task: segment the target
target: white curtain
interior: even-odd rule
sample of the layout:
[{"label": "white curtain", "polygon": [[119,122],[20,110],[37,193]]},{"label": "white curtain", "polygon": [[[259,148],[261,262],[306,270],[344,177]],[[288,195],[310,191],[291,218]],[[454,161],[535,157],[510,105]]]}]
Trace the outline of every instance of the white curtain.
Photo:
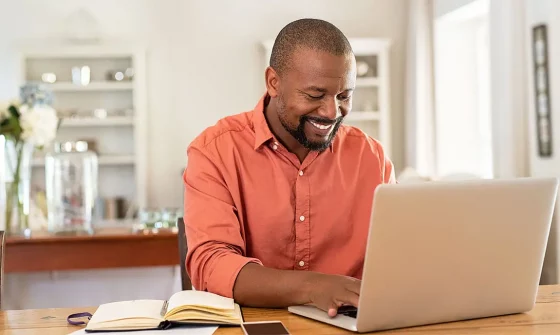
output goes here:
[{"label": "white curtain", "polygon": [[435,173],[436,154],[435,149],[435,139],[433,58],[433,7],[432,0],[409,0],[409,19],[406,68],[406,105],[405,109],[406,149],[406,166],[413,169],[419,174],[428,177],[433,177]]},{"label": "white curtain", "polygon": [[[531,53],[530,45],[527,39],[531,31],[524,21],[527,10],[524,0],[495,0],[490,2],[489,14],[490,18],[490,45],[492,118],[494,174],[496,178],[507,178],[524,177],[529,175],[529,150],[533,148],[528,146],[529,141],[527,123],[534,114],[528,114],[527,78],[526,73],[529,60],[525,58]],[[532,5],[532,0],[527,3]]]}]

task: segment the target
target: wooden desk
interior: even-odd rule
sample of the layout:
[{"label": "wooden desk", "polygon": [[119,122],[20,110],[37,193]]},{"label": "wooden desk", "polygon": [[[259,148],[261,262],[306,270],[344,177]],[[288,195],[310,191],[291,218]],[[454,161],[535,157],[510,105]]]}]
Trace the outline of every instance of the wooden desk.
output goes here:
[{"label": "wooden desk", "polygon": [[[407,334],[431,334],[442,335],[446,334],[479,335],[517,334],[554,335],[560,334],[560,285],[540,287],[536,305],[533,310],[528,313],[465,321],[410,328],[376,333]],[[0,312],[0,333],[7,335],[26,335],[31,334],[54,335],[67,334],[80,329],[80,327],[67,325],[66,318],[69,314],[86,311],[94,312],[96,308],[77,308],[6,311]],[[244,321],[281,320],[292,334],[315,334],[319,335],[342,334],[352,334],[341,329],[293,315],[285,310],[276,310],[243,308]],[[215,335],[243,335],[239,327],[219,328]],[[165,335],[164,330],[161,335]]]},{"label": "wooden desk", "polygon": [[93,236],[53,236],[46,233],[35,233],[31,238],[11,237],[6,238],[6,246],[4,272],[8,273],[13,272],[25,272],[114,268],[154,266],[173,266],[179,264],[179,259],[177,233],[171,230],[160,231],[156,233],[146,232],[133,232],[131,227],[99,228]]}]

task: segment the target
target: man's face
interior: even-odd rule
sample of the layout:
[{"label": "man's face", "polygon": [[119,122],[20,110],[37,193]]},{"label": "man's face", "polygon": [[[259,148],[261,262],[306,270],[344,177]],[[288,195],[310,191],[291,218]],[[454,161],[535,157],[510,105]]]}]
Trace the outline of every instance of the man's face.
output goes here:
[{"label": "man's face", "polygon": [[335,136],[345,116],[350,112],[352,104],[352,93],[355,85],[356,73],[354,56],[337,56],[324,52],[316,51],[309,49],[297,49],[292,56],[291,66],[285,70],[279,82],[277,105],[279,119],[285,129],[301,144],[309,150],[322,151],[329,147]]}]

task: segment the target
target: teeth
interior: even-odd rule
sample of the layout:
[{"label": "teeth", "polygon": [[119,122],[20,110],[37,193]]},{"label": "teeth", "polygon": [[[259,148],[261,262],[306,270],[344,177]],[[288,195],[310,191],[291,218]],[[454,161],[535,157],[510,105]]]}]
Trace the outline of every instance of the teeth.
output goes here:
[{"label": "teeth", "polygon": [[329,129],[332,125],[323,125],[316,123],[312,121],[310,121],[311,124],[316,127],[320,129],[325,130]]}]

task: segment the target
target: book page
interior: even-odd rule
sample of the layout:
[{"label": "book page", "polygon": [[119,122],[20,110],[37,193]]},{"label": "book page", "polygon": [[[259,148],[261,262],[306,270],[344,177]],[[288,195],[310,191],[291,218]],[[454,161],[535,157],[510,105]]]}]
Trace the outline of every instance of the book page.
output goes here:
[{"label": "book page", "polygon": [[125,301],[109,303],[100,305],[99,307],[93,315],[89,323],[93,324],[125,319],[144,318],[148,318],[158,320],[163,320],[161,313],[164,301],[160,300],[134,300],[130,301]]},{"label": "book page", "polygon": [[[195,325],[197,326],[181,325],[183,326],[171,328],[164,331],[158,330],[151,330],[131,331],[123,333],[123,334],[129,335],[183,335],[187,334],[192,335],[213,335],[218,328],[217,326],[205,326]],[[83,328],[68,335],[91,335],[92,333],[86,332],[84,328]],[[118,332],[114,334],[119,334]]]},{"label": "book page", "polygon": [[216,314],[211,312],[191,309],[179,310],[177,312],[173,313],[167,317],[167,320],[176,322],[185,323],[193,322],[198,323],[225,324],[242,324],[242,316],[240,310],[236,304],[236,310],[231,312],[225,313]]},{"label": "book page", "polygon": [[224,297],[216,294],[203,291],[186,290],[178,292],[172,295],[168,301],[168,306],[167,311],[168,313],[178,307],[185,306],[202,306],[209,309],[220,310],[234,310],[234,299]]}]

